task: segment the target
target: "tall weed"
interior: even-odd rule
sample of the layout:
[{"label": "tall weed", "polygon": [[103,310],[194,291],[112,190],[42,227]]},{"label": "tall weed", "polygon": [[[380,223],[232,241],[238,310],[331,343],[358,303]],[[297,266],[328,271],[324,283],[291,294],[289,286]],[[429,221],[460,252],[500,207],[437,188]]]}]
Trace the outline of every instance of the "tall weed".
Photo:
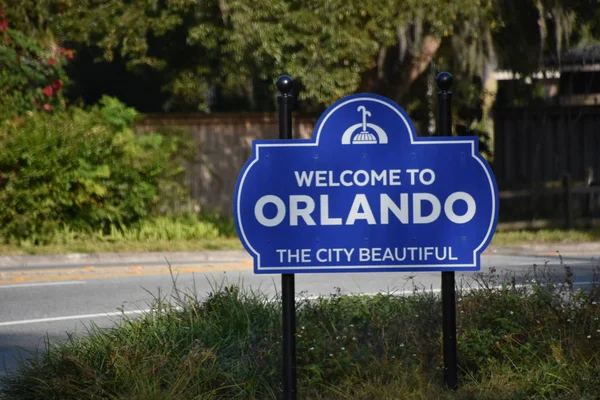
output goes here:
[{"label": "tall weed", "polygon": [[[444,389],[441,338],[441,303],[438,294],[418,290],[409,296],[391,293],[372,296],[345,295],[339,290],[330,296],[317,298],[301,297],[297,304],[298,390],[301,398],[314,399],[565,399],[598,398],[600,394],[600,292],[597,285],[586,291],[576,290],[565,281],[557,280],[543,266],[524,276],[495,274],[480,275],[469,290],[458,291],[458,323],[460,387],[456,392]],[[114,330],[91,329],[87,337],[72,337],[64,344],[49,345],[50,351],[35,360],[26,362],[20,371],[4,379],[3,395],[5,399],[248,399],[275,399],[281,397],[281,299],[223,282],[213,284],[213,290],[201,298],[194,289],[183,291],[175,288],[169,297],[158,297],[151,312],[138,319],[125,318]]]}]

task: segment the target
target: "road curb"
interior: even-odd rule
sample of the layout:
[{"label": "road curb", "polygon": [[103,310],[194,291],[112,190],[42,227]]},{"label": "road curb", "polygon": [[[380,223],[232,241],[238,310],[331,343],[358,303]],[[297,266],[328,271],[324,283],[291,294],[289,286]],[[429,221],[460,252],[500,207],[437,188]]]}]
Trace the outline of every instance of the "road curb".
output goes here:
[{"label": "road curb", "polygon": [[159,252],[137,253],[107,253],[91,254],[77,253],[61,255],[15,256],[0,256],[0,270],[4,268],[25,267],[81,266],[92,265],[129,264],[142,263],[147,264],[166,265],[170,263],[201,262],[233,262],[249,260],[250,256],[244,250],[208,250],[210,251],[190,252]]}]

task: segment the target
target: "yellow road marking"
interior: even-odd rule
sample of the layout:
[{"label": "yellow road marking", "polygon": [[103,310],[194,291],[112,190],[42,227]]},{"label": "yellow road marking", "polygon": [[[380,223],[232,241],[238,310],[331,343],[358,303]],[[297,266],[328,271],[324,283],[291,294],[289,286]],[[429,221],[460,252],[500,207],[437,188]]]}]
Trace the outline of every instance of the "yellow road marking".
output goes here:
[{"label": "yellow road marking", "polygon": [[3,279],[0,279],[0,285],[16,283],[49,282],[65,280],[82,280],[104,278],[115,278],[120,277],[160,275],[187,273],[207,273],[225,271],[244,271],[252,268],[253,264],[250,260],[243,260],[239,262],[226,262],[205,264],[191,263],[171,264],[170,271],[168,266],[160,265],[149,265],[145,266],[135,265],[112,266],[108,268],[99,268],[92,266],[64,269],[38,270],[29,270],[25,269],[4,273]]}]

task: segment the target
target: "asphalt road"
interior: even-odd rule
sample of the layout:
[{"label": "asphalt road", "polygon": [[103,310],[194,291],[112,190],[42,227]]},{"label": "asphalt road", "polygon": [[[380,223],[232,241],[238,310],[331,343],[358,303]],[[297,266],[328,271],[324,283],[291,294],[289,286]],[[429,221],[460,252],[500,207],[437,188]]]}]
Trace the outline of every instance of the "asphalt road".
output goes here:
[{"label": "asphalt road", "polygon": [[[170,297],[173,293],[173,278],[179,290],[195,292],[201,298],[223,283],[233,283],[274,295],[280,290],[280,275],[253,275],[251,259],[242,251],[214,251],[216,252],[123,254],[11,257],[0,257],[0,358],[5,361],[0,367],[0,374],[16,370],[19,358],[44,347],[45,341],[55,342],[65,339],[68,332],[85,333],[91,322],[106,328],[113,326],[124,314],[131,318],[149,309],[156,297]],[[564,245],[528,246],[509,248],[489,248],[482,257],[482,273],[494,268],[498,271],[520,276],[534,265],[552,268],[559,279],[564,273],[563,264],[572,267],[574,285],[584,287],[594,281],[594,273],[600,261],[600,244]],[[296,291],[298,296],[310,296],[327,295],[339,289],[344,293],[375,293],[380,292],[411,293],[415,286],[423,290],[439,290],[441,273],[427,273],[296,274]],[[457,285],[465,287],[474,285],[472,273],[457,273]]]}]

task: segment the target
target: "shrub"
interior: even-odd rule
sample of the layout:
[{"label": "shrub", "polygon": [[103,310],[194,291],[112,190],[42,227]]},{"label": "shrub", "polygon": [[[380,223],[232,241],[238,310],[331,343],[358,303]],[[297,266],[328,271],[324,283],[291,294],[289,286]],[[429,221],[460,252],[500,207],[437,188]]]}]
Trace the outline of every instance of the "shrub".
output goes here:
[{"label": "shrub", "polygon": [[0,233],[6,239],[28,239],[43,242],[46,236],[60,229],[66,228],[83,231],[109,230],[113,226],[121,227],[140,220],[149,214],[159,195],[158,189],[162,180],[182,171],[181,167],[171,164],[172,155],[178,151],[178,142],[156,134],[136,135],[131,128],[136,112],[114,99],[105,97],[100,104],[88,111],[73,107],[67,112],[53,114],[29,112],[21,121],[6,120],[0,126]]},{"label": "shrub", "polygon": [[62,94],[62,89],[66,82],[67,78],[64,68],[69,59],[73,58],[73,51],[54,44],[44,45],[38,40],[10,27],[10,23],[6,18],[1,3],[0,6],[0,63],[1,67],[0,72],[0,121],[12,117],[20,116],[29,111],[41,110],[43,112],[50,112],[54,110],[62,110],[65,104]]}]

